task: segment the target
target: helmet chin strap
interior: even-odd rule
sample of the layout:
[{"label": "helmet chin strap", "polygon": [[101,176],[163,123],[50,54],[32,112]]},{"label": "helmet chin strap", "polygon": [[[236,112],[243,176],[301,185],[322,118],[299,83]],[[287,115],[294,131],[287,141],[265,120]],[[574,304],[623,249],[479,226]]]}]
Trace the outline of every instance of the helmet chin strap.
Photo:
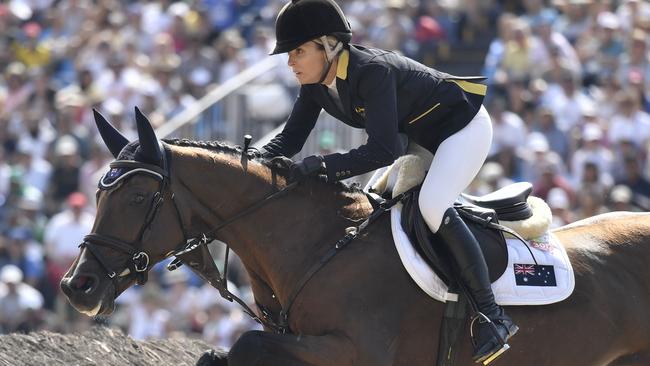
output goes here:
[{"label": "helmet chin strap", "polygon": [[335,58],[339,55],[343,48],[343,43],[339,41],[334,47],[331,47],[327,40],[327,36],[321,36],[320,39],[324,48],[326,61],[326,64],[323,69],[320,79],[317,83],[319,84],[323,82],[327,76],[328,73],[332,65]]}]

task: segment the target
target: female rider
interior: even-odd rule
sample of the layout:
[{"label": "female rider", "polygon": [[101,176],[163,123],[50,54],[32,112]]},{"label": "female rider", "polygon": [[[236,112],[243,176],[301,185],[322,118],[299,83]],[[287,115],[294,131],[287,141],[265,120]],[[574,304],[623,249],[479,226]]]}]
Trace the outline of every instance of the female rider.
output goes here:
[{"label": "female rider", "polygon": [[346,153],[336,153],[323,156],[309,156],[291,166],[292,178],[299,179],[312,175],[325,174],[329,181],[336,181],[387,166],[404,153],[398,134],[406,134],[411,142],[417,143],[433,153],[434,157],[419,196],[419,207],[429,228],[442,239],[457,263],[461,280],[468,289],[479,311],[477,324],[474,333],[475,347],[473,359],[477,362],[495,358],[508,348],[505,343],[519,329],[495,302],[485,261],[477,241],[452,206],[457,197],[469,184],[478,172],[488,153],[492,136],[491,120],[482,103],[487,87],[477,82],[484,78],[465,78],[453,76],[428,67],[393,52],[350,44],[351,32],[349,24],[339,6],[333,0],[293,0],[283,7],[276,20],[276,46],[272,54],[288,53],[288,64],[301,85],[299,95],[284,129],[260,150],[265,157],[285,156],[290,158],[301,150],[322,109],[348,125],[366,130],[368,138],[365,144]]}]

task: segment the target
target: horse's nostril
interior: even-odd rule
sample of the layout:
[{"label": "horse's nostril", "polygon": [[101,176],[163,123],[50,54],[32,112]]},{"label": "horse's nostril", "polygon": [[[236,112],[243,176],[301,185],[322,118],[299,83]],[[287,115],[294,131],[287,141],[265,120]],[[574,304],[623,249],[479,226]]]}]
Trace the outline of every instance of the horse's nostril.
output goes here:
[{"label": "horse's nostril", "polygon": [[92,277],[88,276],[77,276],[71,280],[70,285],[73,290],[77,291],[81,291],[85,293],[91,292],[94,286],[95,281]]}]

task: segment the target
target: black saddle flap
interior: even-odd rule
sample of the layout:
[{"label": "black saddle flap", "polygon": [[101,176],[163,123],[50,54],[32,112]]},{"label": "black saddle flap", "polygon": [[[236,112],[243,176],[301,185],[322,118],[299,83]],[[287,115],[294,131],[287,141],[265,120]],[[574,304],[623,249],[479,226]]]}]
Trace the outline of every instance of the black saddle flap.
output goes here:
[{"label": "black saddle flap", "polygon": [[[401,224],[405,232],[418,252],[451,290],[456,288],[451,264],[453,260],[438,235],[432,233],[429,229],[421,214],[418,203],[419,191],[415,191],[403,204]],[[507,266],[508,255],[504,236],[502,232],[487,226],[487,222],[498,223],[497,215],[494,210],[474,206],[458,204],[454,206],[479,242],[488,266],[491,282],[496,281],[504,272]]]}]

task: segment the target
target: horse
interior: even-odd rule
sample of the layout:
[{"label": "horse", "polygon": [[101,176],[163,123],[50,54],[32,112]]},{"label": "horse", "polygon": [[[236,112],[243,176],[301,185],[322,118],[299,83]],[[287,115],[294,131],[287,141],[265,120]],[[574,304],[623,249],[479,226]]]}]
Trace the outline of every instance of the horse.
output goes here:
[{"label": "horse", "polygon": [[[283,333],[269,327],[244,333],[226,354],[214,354],[214,365],[244,366],[281,365],[349,366],[430,365],[436,363],[438,339],[444,305],[426,295],[410,278],[401,263],[391,238],[389,215],[383,215],[322,266],[317,266],[346,233],[346,228],[357,225],[374,210],[360,189],[311,178],[297,185],[289,180],[287,170],[259,159],[243,157],[242,148],[215,142],[158,140],[147,118],[136,109],[138,141],[129,141],[97,112],[96,122],[106,145],[117,159],[102,180],[97,195],[97,214],[93,229],[61,283],[62,290],[76,310],[91,316],[111,314],[116,297],[135,282],[144,283],[150,266],[178,252],[188,240],[218,229],[215,237],[228,244],[241,259],[250,278],[257,309],[275,319],[284,314],[287,326]],[[565,301],[543,306],[511,306],[506,309],[521,329],[509,342],[512,348],[494,363],[500,365],[574,366],[650,365],[650,214],[618,212],[595,216],[555,230],[554,234],[566,248],[575,271],[575,291]],[[458,350],[458,365],[471,365],[471,343],[468,335]]]}]

